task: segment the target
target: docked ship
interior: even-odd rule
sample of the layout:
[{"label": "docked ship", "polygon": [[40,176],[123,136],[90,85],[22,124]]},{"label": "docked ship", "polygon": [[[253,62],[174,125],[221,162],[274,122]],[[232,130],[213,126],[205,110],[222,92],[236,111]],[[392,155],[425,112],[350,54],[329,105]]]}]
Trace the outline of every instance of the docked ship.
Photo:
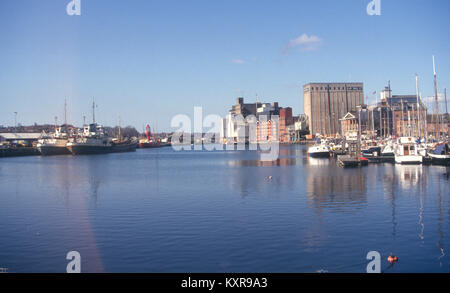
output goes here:
[{"label": "docked ship", "polygon": [[39,140],[36,146],[39,151],[41,155],[45,156],[60,155],[67,155],[71,153],[67,147],[68,137],[67,132],[63,131],[61,127],[56,127],[54,133],[47,137],[45,137]]},{"label": "docked ship", "polygon": [[167,142],[162,142],[161,140],[153,138],[152,137],[149,124],[146,127],[146,132],[145,130],[146,137],[139,140],[138,147],[141,148],[157,148],[167,146],[170,144]]},{"label": "docked ship", "polygon": [[83,126],[83,132],[79,135],[72,138],[68,140],[67,146],[68,150],[74,155],[95,154],[103,154],[111,152],[113,150],[113,146],[108,137],[104,133],[103,127],[95,123]]},{"label": "docked ship", "polygon": [[113,140],[111,144],[112,144],[111,151],[109,151],[113,153],[120,152],[132,152],[136,151],[138,144],[137,139],[133,138],[134,139],[120,140]]}]

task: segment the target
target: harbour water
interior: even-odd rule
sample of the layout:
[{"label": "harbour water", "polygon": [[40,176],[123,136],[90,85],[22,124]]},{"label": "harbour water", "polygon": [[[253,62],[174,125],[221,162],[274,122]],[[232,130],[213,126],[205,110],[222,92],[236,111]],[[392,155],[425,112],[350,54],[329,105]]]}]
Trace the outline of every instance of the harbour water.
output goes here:
[{"label": "harbour water", "polygon": [[[387,272],[450,272],[450,223],[449,168],[437,166],[374,164],[362,168],[342,169],[331,159],[315,159],[307,157],[305,145],[280,146],[280,159],[272,163],[259,161],[259,153],[247,151],[190,151],[176,152],[169,147],[158,149],[140,149],[135,152],[90,156],[21,157],[0,159],[0,266],[11,272],[65,272],[67,251],[80,251],[82,272],[315,272],[322,269],[331,272],[365,272],[367,252],[375,250],[381,253],[383,270]],[[385,258],[392,252],[399,257],[399,262],[389,269]]]}]

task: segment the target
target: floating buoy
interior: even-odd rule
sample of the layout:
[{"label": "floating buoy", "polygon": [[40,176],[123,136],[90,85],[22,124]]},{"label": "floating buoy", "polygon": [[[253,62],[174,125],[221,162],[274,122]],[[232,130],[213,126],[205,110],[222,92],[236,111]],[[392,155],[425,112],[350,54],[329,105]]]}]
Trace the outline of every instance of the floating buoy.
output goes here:
[{"label": "floating buoy", "polygon": [[398,261],[398,257],[394,255],[392,253],[388,256],[387,261],[391,264],[393,264],[397,262]]},{"label": "floating buoy", "polygon": [[269,180],[273,180],[271,179],[274,177],[270,176],[268,178]]}]

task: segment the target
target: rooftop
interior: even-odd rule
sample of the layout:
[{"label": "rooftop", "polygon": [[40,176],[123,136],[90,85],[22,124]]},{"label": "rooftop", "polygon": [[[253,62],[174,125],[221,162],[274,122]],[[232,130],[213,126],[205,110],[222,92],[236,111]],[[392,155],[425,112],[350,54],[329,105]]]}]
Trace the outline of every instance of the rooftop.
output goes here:
[{"label": "rooftop", "polygon": [[6,140],[35,140],[41,138],[42,134],[43,133],[0,133],[0,136],[4,138]]}]

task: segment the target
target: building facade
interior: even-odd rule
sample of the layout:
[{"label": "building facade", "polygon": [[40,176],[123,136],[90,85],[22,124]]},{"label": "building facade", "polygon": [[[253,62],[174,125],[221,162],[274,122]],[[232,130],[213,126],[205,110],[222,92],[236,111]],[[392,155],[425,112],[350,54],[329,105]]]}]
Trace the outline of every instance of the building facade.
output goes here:
[{"label": "building facade", "polygon": [[310,133],[314,135],[318,134],[328,136],[333,136],[341,132],[341,124],[339,119],[345,116],[346,113],[357,110],[357,106],[364,103],[363,83],[356,82],[354,83],[309,83],[303,86],[304,111],[308,118]]},{"label": "building facade", "polygon": [[[277,102],[267,103],[244,103],[244,98],[237,98],[237,105],[233,105],[227,116],[221,120],[220,136],[223,143],[235,143],[245,135],[245,142],[269,142],[278,141],[282,143],[286,143],[295,140],[295,133],[294,118],[292,114],[292,107],[281,108]],[[303,125],[307,121],[304,118]]]},{"label": "building facade", "polygon": [[279,122],[279,141],[283,143],[286,143],[290,141],[290,136],[288,127],[294,124],[293,119],[292,112],[292,108],[290,107],[285,107],[287,108],[282,108],[280,109]]}]

